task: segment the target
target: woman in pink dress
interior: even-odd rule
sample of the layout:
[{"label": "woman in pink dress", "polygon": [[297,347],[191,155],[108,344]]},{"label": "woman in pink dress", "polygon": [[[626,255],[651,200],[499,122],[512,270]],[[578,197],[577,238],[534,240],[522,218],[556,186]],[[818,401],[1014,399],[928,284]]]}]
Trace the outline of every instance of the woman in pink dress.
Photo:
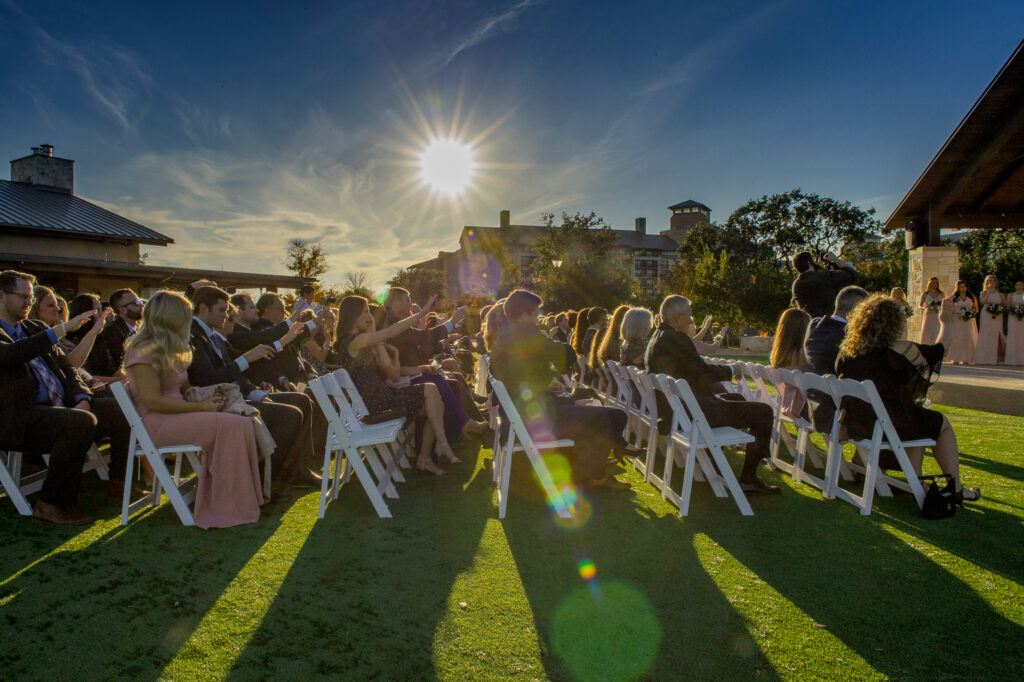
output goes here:
[{"label": "woman in pink dress", "polygon": [[979,297],[979,323],[980,327],[974,360],[975,364],[997,364],[999,347],[1006,341],[1003,332],[1003,308],[1005,308],[1005,299],[998,289],[998,278],[994,275],[987,275],[984,282],[984,288]]},{"label": "woman in pink dress", "polygon": [[1024,281],[1016,281],[1015,286],[1015,291],[1007,296],[1007,306],[1009,313],[1007,319],[1006,350],[1004,363],[1008,365],[1024,365]]},{"label": "woman in pink dress", "polygon": [[951,298],[953,314],[948,331],[943,338],[948,340],[945,361],[955,364],[973,364],[978,335],[977,328],[974,319],[977,315],[978,309],[977,301],[963,280],[957,280],[955,292]]},{"label": "woman in pink dress", "polygon": [[940,329],[939,311],[944,294],[940,288],[938,278],[933,276],[929,280],[927,288],[922,294],[919,301],[919,308],[922,312],[923,320],[919,343],[923,345],[931,345],[935,343]]},{"label": "woman in pink dress", "polygon": [[218,396],[202,402],[186,402],[182,392],[188,387],[186,370],[191,360],[189,335],[192,315],[189,301],[176,293],[160,291],[145,306],[142,326],[126,343],[124,363],[127,371],[129,391],[151,437],[157,446],[196,444],[203,448],[193,515],[196,525],[203,528],[220,528],[258,521],[263,498],[253,423],[249,417],[220,412],[224,406],[224,399]]},{"label": "woman in pink dress", "polygon": [[[811,319],[809,314],[797,308],[791,308],[784,311],[779,319],[770,356],[770,367],[806,371],[810,369],[803,350],[803,341]],[[802,393],[797,387],[787,384],[783,384],[778,387],[780,395],[780,406],[786,415],[807,417],[805,406],[805,399]]]}]

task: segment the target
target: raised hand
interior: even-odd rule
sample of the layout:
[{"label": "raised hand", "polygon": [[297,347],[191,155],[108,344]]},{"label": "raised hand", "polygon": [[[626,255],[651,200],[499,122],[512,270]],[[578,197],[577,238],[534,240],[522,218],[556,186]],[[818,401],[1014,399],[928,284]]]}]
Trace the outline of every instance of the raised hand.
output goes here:
[{"label": "raised hand", "polygon": [[243,355],[247,362],[252,363],[262,359],[269,358],[274,355],[274,350],[272,346],[261,344],[256,346]]},{"label": "raised hand", "polygon": [[95,317],[97,311],[93,309],[84,312],[72,318],[63,324],[65,333],[75,331],[82,327],[87,321]]}]

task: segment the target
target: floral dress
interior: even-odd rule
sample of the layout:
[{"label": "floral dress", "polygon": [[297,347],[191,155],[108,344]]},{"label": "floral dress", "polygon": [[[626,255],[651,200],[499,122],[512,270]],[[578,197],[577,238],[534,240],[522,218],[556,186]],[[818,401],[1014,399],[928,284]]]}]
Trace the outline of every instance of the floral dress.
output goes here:
[{"label": "floral dress", "polygon": [[351,357],[347,349],[355,335],[350,335],[340,339],[336,346],[339,363],[349,374],[371,415],[398,409],[407,419],[413,420],[421,414],[425,401],[423,385],[416,385],[400,388],[393,388],[386,383],[378,370],[372,354],[372,349],[368,347],[363,349],[356,358]]}]

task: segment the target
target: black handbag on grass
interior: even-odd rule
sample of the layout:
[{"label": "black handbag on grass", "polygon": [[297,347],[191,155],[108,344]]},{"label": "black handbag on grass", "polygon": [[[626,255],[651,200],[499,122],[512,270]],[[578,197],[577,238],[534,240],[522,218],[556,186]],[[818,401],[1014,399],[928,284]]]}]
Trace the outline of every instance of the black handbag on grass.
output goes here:
[{"label": "black handbag on grass", "polygon": [[[957,502],[954,479],[949,475],[941,474],[930,476],[922,476],[921,481],[931,480],[931,484],[927,489],[921,511],[921,517],[930,520],[944,519],[955,515]],[[939,479],[946,479],[945,487],[940,487]]]}]

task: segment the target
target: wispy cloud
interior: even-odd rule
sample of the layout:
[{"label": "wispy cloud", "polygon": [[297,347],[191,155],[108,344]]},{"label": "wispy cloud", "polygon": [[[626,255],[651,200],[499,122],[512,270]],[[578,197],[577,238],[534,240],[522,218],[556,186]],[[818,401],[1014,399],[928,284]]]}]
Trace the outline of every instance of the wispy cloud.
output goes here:
[{"label": "wispy cloud", "polygon": [[517,13],[532,5],[536,4],[541,0],[521,0],[510,8],[499,13],[486,17],[478,23],[466,34],[460,37],[460,41],[450,51],[444,65],[448,64],[457,56],[464,51],[483,42],[505,26],[514,26],[518,19]]}]

